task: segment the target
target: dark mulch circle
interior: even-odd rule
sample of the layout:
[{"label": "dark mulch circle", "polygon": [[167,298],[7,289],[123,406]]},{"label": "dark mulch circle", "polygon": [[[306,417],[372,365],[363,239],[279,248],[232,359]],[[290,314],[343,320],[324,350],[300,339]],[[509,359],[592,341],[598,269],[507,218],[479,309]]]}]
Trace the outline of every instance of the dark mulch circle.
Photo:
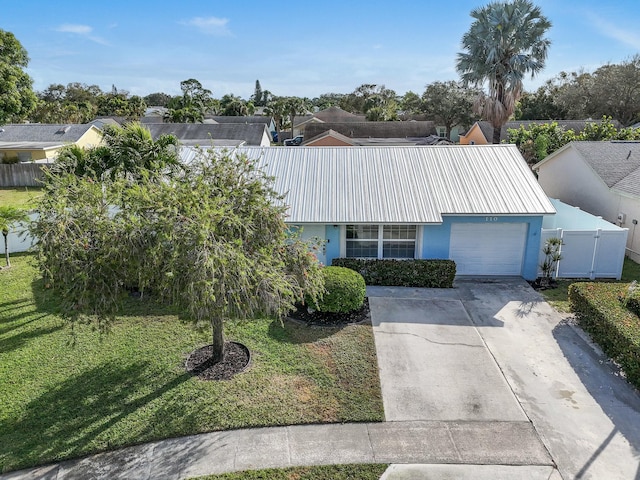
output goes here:
[{"label": "dark mulch circle", "polygon": [[332,326],[336,326],[354,323],[364,323],[370,321],[370,311],[368,298],[365,298],[363,306],[358,310],[348,313],[339,313],[321,312],[317,311],[309,312],[306,306],[299,305],[297,309],[290,313],[288,317],[305,323],[311,325]]},{"label": "dark mulch circle", "polygon": [[536,280],[532,281],[528,281],[528,282],[531,286],[533,288],[538,291],[541,291],[549,289],[553,289],[557,288],[558,284],[556,280],[552,279],[546,284],[540,279],[542,278],[537,278]]},{"label": "dark mulch circle", "polygon": [[230,380],[234,375],[243,371],[247,368],[250,362],[250,353],[247,347],[237,342],[226,342],[224,346],[224,358],[222,362],[215,363],[211,363],[212,345],[208,345],[200,348],[191,353],[187,359],[185,365],[187,372],[192,374],[203,380]]}]

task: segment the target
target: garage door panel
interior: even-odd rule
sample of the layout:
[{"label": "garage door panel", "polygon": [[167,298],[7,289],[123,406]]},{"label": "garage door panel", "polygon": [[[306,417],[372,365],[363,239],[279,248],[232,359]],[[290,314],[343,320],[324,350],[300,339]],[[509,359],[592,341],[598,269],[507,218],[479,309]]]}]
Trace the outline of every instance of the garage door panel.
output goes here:
[{"label": "garage door panel", "polygon": [[527,223],[454,223],[451,228],[450,247],[450,258],[456,262],[458,275],[521,275],[522,266],[526,243],[527,229]]}]

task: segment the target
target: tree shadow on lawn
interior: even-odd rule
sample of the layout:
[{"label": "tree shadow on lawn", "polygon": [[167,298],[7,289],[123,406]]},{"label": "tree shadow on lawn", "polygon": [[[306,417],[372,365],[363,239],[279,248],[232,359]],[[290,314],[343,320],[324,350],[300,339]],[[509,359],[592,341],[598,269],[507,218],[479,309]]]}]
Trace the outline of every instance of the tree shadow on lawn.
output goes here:
[{"label": "tree shadow on lawn", "polygon": [[282,320],[276,319],[269,324],[268,333],[270,337],[279,342],[284,342],[294,344],[299,344],[312,343],[325,338],[330,337],[343,329],[348,324],[341,324],[329,326],[324,326],[308,325],[300,321],[286,318]]},{"label": "tree shadow on lawn", "polygon": [[[157,385],[150,387],[151,379],[162,378],[161,373],[153,371],[145,361],[123,366],[114,360],[88,370],[63,382],[29,402],[23,415],[0,423],[0,471],[25,467],[78,456],[163,437],[162,426],[154,414],[155,409],[162,408],[175,427],[176,420],[180,419],[186,423],[190,422],[188,406],[181,402],[171,402],[170,409],[166,411],[165,404],[149,407],[150,403],[191,378],[189,374],[174,374],[165,380],[158,380]],[[142,409],[148,410],[142,420],[117,424]],[[138,391],[141,386],[152,390],[146,393]]]}]

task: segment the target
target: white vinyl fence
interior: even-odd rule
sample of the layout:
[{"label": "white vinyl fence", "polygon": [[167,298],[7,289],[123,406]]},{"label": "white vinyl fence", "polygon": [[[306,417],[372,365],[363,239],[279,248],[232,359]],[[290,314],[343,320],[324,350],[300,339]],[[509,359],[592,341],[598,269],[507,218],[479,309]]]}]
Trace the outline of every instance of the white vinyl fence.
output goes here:
[{"label": "white vinyl fence", "polygon": [[[553,237],[559,238],[563,241],[560,252],[562,259],[556,264],[555,278],[610,278],[621,279],[628,229],[606,230],[599,229],[591,230],[566,230],[559,228],[557,229],[541,229],[541,247],[539,257],[539,265],[544,262],[545,256],[542,252],[546,240]],[[538,274],[542,275],[540,268]]]},{"label": "white vinyl fence", "polygon": [[[7,237],[9,253],[14,253],[27,251],[34,244],[35,240],[34,238],[30,236],[27,230],[27,226],[23,224],[14,224],[11,228]],[[3,242],[4,238],[0,235],[2,238],[0,241],[2,255],[4,255],[4,244]],[[32,213],[28,215],[31,221],[36,218],[36,213]],[[0,266],[2,261],[2,256],[0,256]]]}]

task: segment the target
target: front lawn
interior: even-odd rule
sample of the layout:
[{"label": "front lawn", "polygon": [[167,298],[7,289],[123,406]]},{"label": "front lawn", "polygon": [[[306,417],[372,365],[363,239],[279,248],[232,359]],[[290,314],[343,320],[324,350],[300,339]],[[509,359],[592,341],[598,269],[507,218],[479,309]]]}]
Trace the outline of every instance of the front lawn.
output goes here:
[{"label": "front lawn", "polygon": [[0,205],[5,206],[12,206],[18,208],[28,209],[33,208],[33,200],[41,193],[41,189],[36,187],[2,187],[0,190]]},{"label": "front lawn", "polygon": [[[541,291],[541,293],[547,302],[560,312],[569,313],[571,312],[568,296],[568,290],[570,285],[576,282],[576,280],[570,279],[559,279],[556,288]],[[625,258],[624,263],[623,270],[620,282],[624,283],[628,283],[636,280],[640,281],[640,264],[636,263],[628,258]]]},{"label": "front lawn", "polygon": [[389,465],[383,464],[350,464],[346,465],[313,466],[307,467],[294,467],[278,469],[268,469],[238,472],[200,477],[191,480],[262,480],[266,479],[271,480],[378,480],[386,470]]},{"label": "front lawn", "polygon": [[250,369],[229,381],[204,382],[185,373],[183,366],[186,357],[192,350],[209,342],[209,330],[200,331],[166,307],[159,306],[148,300],[131,299],[109,334],[101,336],[88,325],[76,325],[73,332],[60,318],[57,301],[49,290],[45,290],[28,254],[12,256],[13,268],[0,271],[0,471],[7,471],[158,439],[224,429],[306,423],[383,421],[383,411],[372,330],[368,325],[348,326],[344,328],[310,328],[269,319],[231,323],[227,326],[226,337],[247,344],[253,355]]}]

